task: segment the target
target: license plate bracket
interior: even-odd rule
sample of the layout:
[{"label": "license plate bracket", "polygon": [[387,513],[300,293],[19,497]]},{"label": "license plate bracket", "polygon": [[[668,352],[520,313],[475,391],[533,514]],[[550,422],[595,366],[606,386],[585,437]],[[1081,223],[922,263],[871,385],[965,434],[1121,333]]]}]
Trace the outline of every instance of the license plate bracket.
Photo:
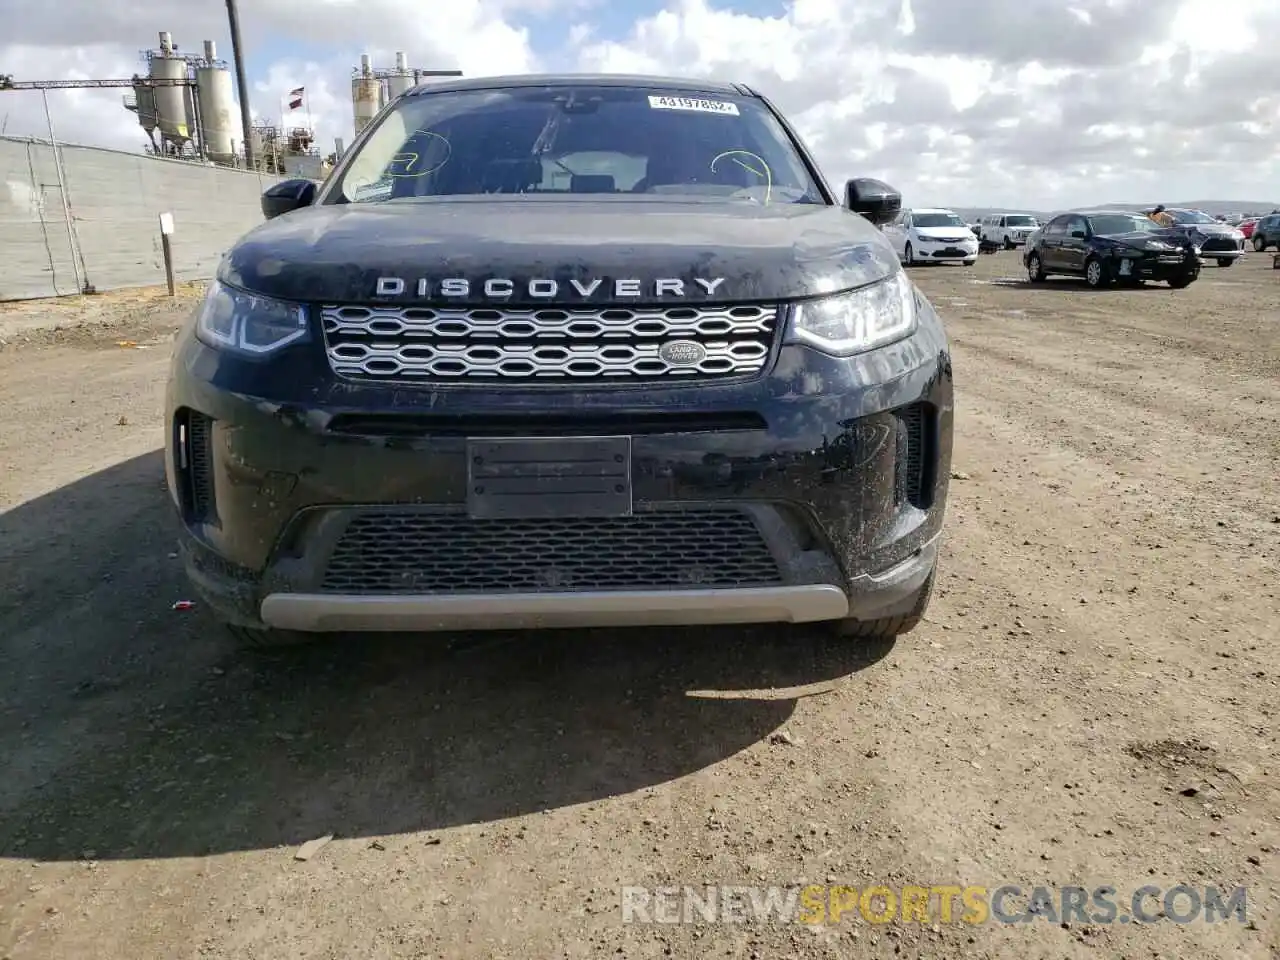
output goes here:
[{"label": "license plate bracket", "polygon": [[1128,276],[1132,273],[1133,263],[1131,259],[1121,259],[1119,270],[1119,275],[1124,276]]},{"label": "license plate bracket", "polygon": [[631,515],[633,507],[631,475],[631,437],[523,438],[487,438],[467,440],[468,483],[467,510],[469,517],[484,519],[614,517]]}]

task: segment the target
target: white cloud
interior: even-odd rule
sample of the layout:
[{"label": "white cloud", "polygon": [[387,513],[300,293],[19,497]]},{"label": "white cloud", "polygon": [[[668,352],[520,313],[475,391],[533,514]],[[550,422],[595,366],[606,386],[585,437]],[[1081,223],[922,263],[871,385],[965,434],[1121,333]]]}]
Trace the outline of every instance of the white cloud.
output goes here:
[{"label": "white cloud", "polygon": [[[567,62],[581,69],[743,79],[769,95],[797,124],[833,181],[860,173],[881,176],[900,186],[916,202],[1048,208],[1106,200],[1269,199],[1279,183],[1275,133],[1280,107],[1280,84],[1267,38],[1280,35],[1280,4],[1181,0],[820,0],[780,0],[772,17],[735,11],[733,0],[666,0],[662,10],[627,22],[625,2],[594,0],[447,0],[424,15],[421,0],[261,0],[241,5],[255,113],[276,119],[287,90],[305,85],[321,149],[351,135],[350,72],[363,51],[385,66],[403,49],[413,65],[462,69],[468,75],[519,73]],[[190,51],[207,35],[229,56],[221,5],[152,0],[124,5],[65,0],[54,19],[39,0],[16,0],[17,10],[6,17],[8,46],[0,46],[0,70],[19,79],[128,76],[138,69],[137,52],[167,26]],[[60,138],[137,149],[144,137],[114,91],[52,92],[49,98]],[[39,94],[0,93],[0,123],[10,134],[45,136]],[[533,37],[559,36],[560,47],[535,49]],[[285,35],[297,45],[295,57],[276,39]]]}]

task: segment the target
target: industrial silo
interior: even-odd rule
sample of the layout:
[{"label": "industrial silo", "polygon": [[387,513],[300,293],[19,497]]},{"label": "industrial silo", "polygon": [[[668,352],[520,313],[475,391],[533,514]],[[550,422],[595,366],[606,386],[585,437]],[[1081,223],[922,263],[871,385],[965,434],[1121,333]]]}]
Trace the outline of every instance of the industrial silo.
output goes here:
[{"label": "industrial silo", "polygon": [[[155,85],[153,93],[161,138],[180,148],[191,140],[192,134],[190,123],[188,87],[180,84]],[[188,66],[186,60],[175,56],[170,34],[166,32],[160,32],[160,52],[150,58],[150,75],[152,79],[167,80],[186,80],[188,76]]]},{"label": "industrial silo", "polygon": [[400,52],[396,54],[394,71],[387,77],[386,81],[388,101],[394,99],[410,89],[415,85],[415,79],[407,64],[406,53]]},{"label": "industrial silo", "polygon": [[359,135],[382,107],[382,81],[373,74],[368,55],[362,55],[360,68],[352,82],[352,93],[355,135]]},{"label": "industrial silo", "polygon": [[225,67],[216,66],[216,49],[213,41],[206,41],[204,46],[205,64],[196,68],[196,79],[201,127],[200,131],[207,158],[217,164],[231,164],[235,157],[235,134],[231,109],[234,99],[231,75]]},{"label": "industrial silo", "polygon": [[151,140],[158,125],[157,111],[153,88],[145,84],[140,78],[135,76],[133,86],[136,110],[140,124]]}]

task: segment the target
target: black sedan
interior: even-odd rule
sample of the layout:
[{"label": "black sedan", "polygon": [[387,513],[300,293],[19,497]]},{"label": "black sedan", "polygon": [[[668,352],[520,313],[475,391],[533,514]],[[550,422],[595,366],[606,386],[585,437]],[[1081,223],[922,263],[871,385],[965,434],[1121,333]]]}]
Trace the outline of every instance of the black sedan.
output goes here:
[{"label": "black sedan", "polygon": [[1083,276],[1089,287],[1102,288],[1113,282],[1136,284],[1149,280],[1166,282],[1175,289],[1184,288],[1196,280],[1200,269],[1200,252],[1193,241],[1175,231],[1161,227],[1144,215],[1118,211],[1085,211],[1061,214],[1049,221],[1026,251],[1023,260],[1030,280],[1037,284],[1053,274]]}]

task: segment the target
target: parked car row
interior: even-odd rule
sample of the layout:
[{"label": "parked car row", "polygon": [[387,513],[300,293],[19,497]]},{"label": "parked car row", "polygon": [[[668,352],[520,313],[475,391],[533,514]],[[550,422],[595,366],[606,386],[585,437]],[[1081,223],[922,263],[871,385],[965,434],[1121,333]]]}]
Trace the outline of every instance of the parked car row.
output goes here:
[{"label": "parked car row", "polygon": [[1058,214],[1043,224],[1032,214],[1004,212],[986,215],[969,224],[951,209],[933,207],[905,209],[882,228],[904,264],[937,263],[975,264],[978,254],[1024,247],[1023,261],[1032,282],[1038,283],[1053,275],[1079,275],[1092,287],[1156,280],[1180,289],[1197,280],[1202,263],[1212,260],[1221,268],[1230,267],[1245,254],[1248,244],[1261,253],[1271,247],[1280,250],[1280,212],[1233,225],[1200,210],[1188,208],[1158,208],[1167,223],[1162,227],[1147,211],[1115,209],[1075,211]]}]

